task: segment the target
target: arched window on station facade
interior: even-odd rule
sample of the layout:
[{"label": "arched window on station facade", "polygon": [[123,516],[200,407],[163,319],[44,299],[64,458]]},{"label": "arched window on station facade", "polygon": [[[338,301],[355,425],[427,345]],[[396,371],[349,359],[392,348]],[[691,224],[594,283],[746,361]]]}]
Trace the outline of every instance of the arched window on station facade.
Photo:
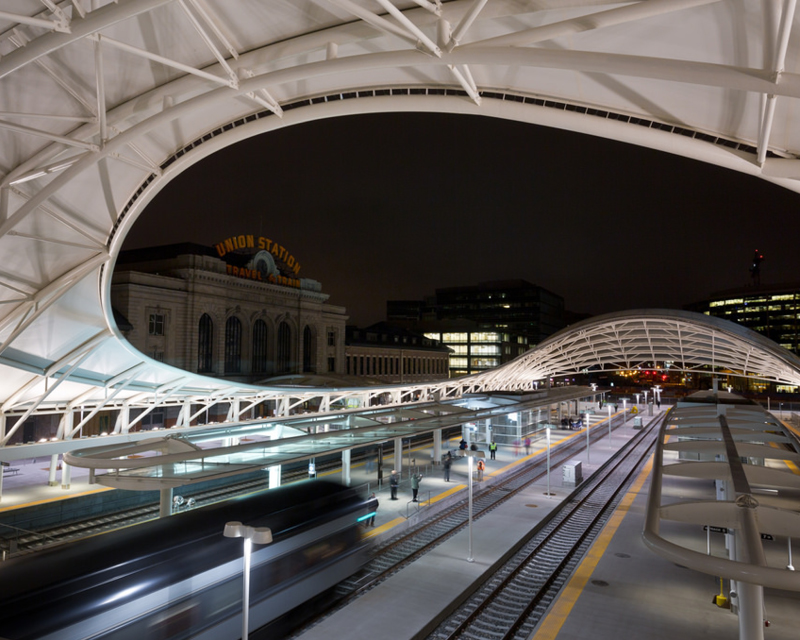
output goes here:
[{"label": "arched window on station facade", "polygon": [[291,329],[286,322],[281,322],[278,328],[277,343],[277,373],[289,373],[291,362]]},{"label": "arched window on station facade", "polygon": [[313,333],[310,327],[306,324],[303,334],[303,372],[314,372],[315,352],[315,342]]},{"label": "arched window on station facade", "polygon": [[203,373],[209,373],[213,371],[213,322],[211,318],[208,314],[203,314],[199,321],[198,342],[198,352],[197,371]]},{"label": "arched window on station facade", "polygon": [[225,373],[239,373],[241,370],[241,357],[242,327],[241,322],[236,316],[232,316],[226,321],[225,342]]},{"label": "arched window on station facade", "polygon": [[268,332],[266,323],[263,320],[259,319],[254,322],[252,341],[252,371],[255,373],[267,373],[268,355]]}]

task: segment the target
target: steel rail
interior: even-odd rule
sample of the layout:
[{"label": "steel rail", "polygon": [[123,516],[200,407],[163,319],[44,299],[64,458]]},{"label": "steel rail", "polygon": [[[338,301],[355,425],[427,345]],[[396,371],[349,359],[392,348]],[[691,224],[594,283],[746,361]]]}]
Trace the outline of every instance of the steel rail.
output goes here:
[{"label": "steel rail", "polygon": [[[397,535],[376,548],[373,559],[365,569],[338,585],[335,591],[335,598],[327,609],[307,622],[302,629],[295,630],[293,637],[297,637],[305,631],[338,610],[342,609],[398,571],[424,556],[429,551],[453,536],[468,525],[467,498],[463,498],[440,513]],[[479,519],[546,475],[546,453],[541,453],[534,457],[532,464],[506,474],[496,483],[483,489],[474,497],[473,520]],[[557,453],[551,460],[551,466],[556,466],[571,459],[586,446],[583,438],[574,438],[550,449]],[[590,441],[595,442],[608,435],[607,424],[602,422],[590,427]],[[623,416],[615,416],[612,423],[612,429],[626,424]],[[532,536],[547,523],[542,523],[531,531]],[[639,432],[631,442],[638,442],[643,434]]]},{"label": "steel rail", "polygon": [[576,490],[563,504],[503,567],[482,584],[468,601],[429,636],[432,640],[454,640],[458,638],[493,638],[506,640],[517,637],[527,638],[540,617],[536,615],[542,604],[552,600],[615,508],[623,492],[653,447],[653,434],[657,429],[658,419],[594,473],[590,480]]}]

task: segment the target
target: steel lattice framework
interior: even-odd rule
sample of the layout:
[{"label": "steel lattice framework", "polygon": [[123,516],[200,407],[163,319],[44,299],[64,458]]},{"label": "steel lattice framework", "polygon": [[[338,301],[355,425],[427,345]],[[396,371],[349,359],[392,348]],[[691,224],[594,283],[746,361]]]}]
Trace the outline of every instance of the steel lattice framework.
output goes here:
[{"label": "steel lattice framework", "polygon": [[[110,274],[125,235],[149,201],[175,176],[217,150],[249,137],[307,121],[366,112],[421,111],[482,115],[552,126],[653,148],[734,169],[800,192],[800,128],[795,126],[800,85],[795,0],[653,0],[612,4],[595,1],[432,0],[6,0],[0,12],[0,443],[33,412],[54,411],[64,414],[60,438],[78,431],[72,412],[84,406],[83,421],[105,408],[183,404],[182,422],[191,422],[194,403],[229,402],[233,416],[263,399],[276,398],[282,411],[290,411],[299,396],[211,379],[167,367],[132,349],[120,336],[109,307]],[[640,329],[618,322],[566,335],[487,377],[445,383],[438,391],[450,395],[474,388],[523,387],[536,377],[656,359],[659,350],[683,366],[729,367],[750,375],[797,383],[796,364],[750,337],[729,341],[699,321],[643,323]],[[400,402],[413,397],[422,387],[329,393],[321,406],[351,394]],[[6,417],[14,415],[16,425],[6,430]]]}]

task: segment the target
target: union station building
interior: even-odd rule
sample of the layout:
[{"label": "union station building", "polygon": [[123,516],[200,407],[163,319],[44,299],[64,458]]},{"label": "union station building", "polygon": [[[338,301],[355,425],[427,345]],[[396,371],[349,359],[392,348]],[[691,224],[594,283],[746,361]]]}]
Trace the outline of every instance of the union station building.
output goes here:
[{"label": "union station building", "polygon": [[345,372],[345,329],[347,317],[345,308],[328,304],[319,281],[301,277],[300,264],[293,255],[277,242],[261,236],[244,235],[230,238],[211,247],[188,243],[125,251],[120,254],[113,276],[111,298],[119,328],[133,346],[149,357],[185,370],[238,381],[254,383],[273,376],[308,372],[341,374]]}]

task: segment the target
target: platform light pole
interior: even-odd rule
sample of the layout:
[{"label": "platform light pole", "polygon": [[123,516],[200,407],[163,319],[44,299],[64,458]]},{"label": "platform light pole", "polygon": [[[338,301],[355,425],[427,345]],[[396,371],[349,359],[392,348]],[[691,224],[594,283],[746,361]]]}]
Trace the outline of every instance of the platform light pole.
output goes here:
[{"label": "platform light pole", "polygon": [[551,444],[550,428],[548,427],[546,428],[547,436],[547,494],[549,500],[551,496],[550,485],[550,442]]},{"label": "platform light pole", "polygon": [[244,525],[237,520],[226,523],[223,532],[224,536],[233,538],[242,537],[244,542],[243,559],[243,584],[242,633],[242,640],[248,640],[249,612],[250,558],[253,544],[268,544],[272,542],[271,529],[264,527],[253,527]]},{"label": "platform light pole", "polygon": [[473,509],[473,458],[485,458],[485,451],[477,451],[467,450],[466,453],[468,457],[468,536],[469,540],[468,545],[468,553],[467,562],[474,562],[472,547],[473,540],[472,533]]},{"label": "platform light pole", "polygon": [[627,420],[627,406],[626,408],[627,403],[627,399],[623,397],[622,403],[623,401],[623,424],[626,424]]},{"label": "platform light pole", "polygon": [[611,405],[608,405],[608,428],[609,446],[611,446],[611,424],[612,418],[611,409]]},{"label": "platform light pole", "polygon": [[591,463],[590,462],[590,438],[589,434],[590,424],[588,417],[587,416],[586,427],[586,438],[587,460],[587,464]]}]

